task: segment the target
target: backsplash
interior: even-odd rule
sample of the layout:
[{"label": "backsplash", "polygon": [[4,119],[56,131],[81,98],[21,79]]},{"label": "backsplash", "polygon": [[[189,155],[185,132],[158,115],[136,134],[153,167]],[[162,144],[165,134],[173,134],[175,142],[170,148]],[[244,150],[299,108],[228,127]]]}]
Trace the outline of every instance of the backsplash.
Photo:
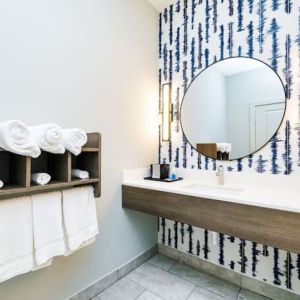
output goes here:
[{"label": "backsplash", "polygon": [[[300,164],[300,70],[300,1],[287,0],[182,0],[165,9],[160,15],[159,46],[160,65],[159,70],[160,86],[167,82],[172,82],[172,100],[174,107],[174,120],[172,126],[172,139],[170,143],[159,142],[159,162],[172,162],[175,166],[189,169],[212,170],[216,169],[216,162],[201,155],[194,151],[184,138],[180,127],[179,110],[183,96],[190,82],[206,67],[214,62],[233,56],[241,56],[257,58],[268,64],[278,73],[285,85],[286,95],[288,103],[284,122],[278,132],[262,150],[241,160],[221,163],[231,172],[253,172],[299,176]],[[241,273],[300,294],[300,255],[291,253],[218,233],[217,243],[213,243],[211,233],[206,230],[160,218],[158,242]]]}]

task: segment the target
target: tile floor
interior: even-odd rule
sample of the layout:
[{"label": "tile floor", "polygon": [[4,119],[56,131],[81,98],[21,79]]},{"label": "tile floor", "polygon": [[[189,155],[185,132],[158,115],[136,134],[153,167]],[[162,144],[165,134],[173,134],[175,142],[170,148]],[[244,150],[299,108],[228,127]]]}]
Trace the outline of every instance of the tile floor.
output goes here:
[{"label": "tile floor", "polygon": [[181,300],[185,299],[190,300],[220,300],[224,299],[235,300],[268,300],[269,298],[264,297],[244,289],[205,273],[203,273],[188,266],[180,263],[168,257],[158,254],[148,261],[96,296],[92,300]]}]

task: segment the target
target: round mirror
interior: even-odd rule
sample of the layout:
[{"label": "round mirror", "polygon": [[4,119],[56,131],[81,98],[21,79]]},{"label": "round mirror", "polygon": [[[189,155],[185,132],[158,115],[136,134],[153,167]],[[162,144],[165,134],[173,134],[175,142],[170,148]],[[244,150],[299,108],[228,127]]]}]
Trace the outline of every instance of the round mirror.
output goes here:
[{"label": "round mirror", "polygon": [[223,60],[210,66],[203,71],[192,81],[185,94],[181,108],[181,125],[185,136],[189,143],[200,153],[213,159],[230,160],[242,158],[260,149],[269,141],[279,128],[284,116],[286,105],[286,101],[284,87],[280,78],[268,65],[258,60],[244,57],[236,57]]}]

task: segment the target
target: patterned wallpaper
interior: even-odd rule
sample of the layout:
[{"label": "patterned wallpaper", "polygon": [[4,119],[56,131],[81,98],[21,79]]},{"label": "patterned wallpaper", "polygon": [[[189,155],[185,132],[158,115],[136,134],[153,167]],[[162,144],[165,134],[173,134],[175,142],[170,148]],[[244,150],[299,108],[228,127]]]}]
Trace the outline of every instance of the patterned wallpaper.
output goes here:
[{"label": "patterned wallpaper", "polygon": [[[160,86],[167,82],[172,82],[172,100],[174,107],[174,120],[172,126],[172,139],[170,143],[159,142],[159,162],[171,162],[177,167],[204,170],[215,170],[216,162],[200,155],[192,149],[183,136],[180,125],[179,110],[184,93],[192,79],[201,71],[212,63],[229,57],[238,56],[254,57],[267,63],[277,72],[284,82],[288,104],[284,122],[269,144],[260,151],[241,160],[223,163],[229,172],[249,172],[279,174],[291,176],[299,176],[300,168],[300,22],[300,0],[181,0],[167,8],[159,16],[159,76]],[[300,256],[292,253],[218,233],[218,241],[214,245],[210,231],[159,218],[159,242],[171,247],[252,277],[286,289],[292,290],[300,294]],[[161,137],[161,127],[159,133]]]}]

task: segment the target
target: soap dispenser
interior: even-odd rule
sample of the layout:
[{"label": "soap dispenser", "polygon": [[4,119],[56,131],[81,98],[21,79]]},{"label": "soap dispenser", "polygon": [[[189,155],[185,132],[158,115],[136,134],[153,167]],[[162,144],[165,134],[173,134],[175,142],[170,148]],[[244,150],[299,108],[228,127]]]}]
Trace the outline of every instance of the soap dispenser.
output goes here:
[{"label": "soap dispenser", "polygon": [[171,166],[170,171],[169,179],[170,178],[172,180],[177,180],[177,176],[175,167],[173,166]]}]

